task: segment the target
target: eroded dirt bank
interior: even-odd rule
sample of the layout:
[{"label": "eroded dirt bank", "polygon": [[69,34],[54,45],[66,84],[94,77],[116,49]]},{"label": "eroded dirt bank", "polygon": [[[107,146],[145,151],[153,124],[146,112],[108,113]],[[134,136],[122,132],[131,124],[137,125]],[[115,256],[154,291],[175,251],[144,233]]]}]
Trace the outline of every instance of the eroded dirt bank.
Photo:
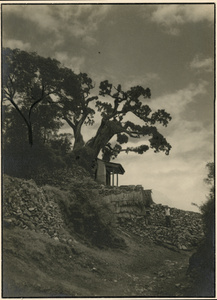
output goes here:
[{"label": "eroded dirt bank", "polygon": [[137,236],[129,236],[125,235],[126,248],[122,249],[101,249],[85,245],[80,241],[74,239],[70,245],[61,242],[50,238],[42,234],[31,231],[16,228],[12,229],[5,229],[4,234],[5,239],[4,246],[4,262],[3,266],[4,276],[3,289],[5,297],[22,297],[83,296],[182,296],[190,284],[186,276],[186,272],[188,265],[188,260],[191,253],[182,251],[176,252],[157,245],[149,240],[139,243]]}]

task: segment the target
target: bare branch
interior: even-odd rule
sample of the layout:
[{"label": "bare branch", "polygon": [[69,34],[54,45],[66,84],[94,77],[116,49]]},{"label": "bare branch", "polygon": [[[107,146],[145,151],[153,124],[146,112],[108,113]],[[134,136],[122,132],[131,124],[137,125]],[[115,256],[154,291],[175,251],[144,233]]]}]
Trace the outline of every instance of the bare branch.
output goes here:
[{"label": "bare branch", "polygon": [[29,122],[28,121],[25,116],[19,108],[17,104],[15,103],[13,99],[10,99],[10,101],[15,108],[24,120],[28,128],[31,126]]},{"label": "bare branch", "polygon": [[31,113],[35,105],[39,103],[39,102],[43,100],[44,96],[44,84],[42,87],[41,97],[32,104],[29,110],[29,121],[31,117]]},{"label": "bare branch", "polygon": [[69,118],[65,115],[63,115],[63,119],[67,122],[70,127],[74,129],[76,128],[75,124],[73,124]]},{"label": "bare branch", "polygon": [[93,101],[98,99],[98,96],[94,96],[89,98],[86,100],[86,108],[88,106],[89,102]]}]

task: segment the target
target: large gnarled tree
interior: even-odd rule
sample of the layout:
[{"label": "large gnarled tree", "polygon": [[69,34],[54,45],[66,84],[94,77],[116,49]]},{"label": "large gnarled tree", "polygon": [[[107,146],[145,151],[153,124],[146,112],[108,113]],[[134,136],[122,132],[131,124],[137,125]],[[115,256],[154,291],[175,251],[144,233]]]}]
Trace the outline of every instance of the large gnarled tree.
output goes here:
[{"label": "large gnarled tree", "polygon": [[[99,153],[100,149],[104,150],[109,149],[111,154],[115,154],[121,151],[133,151],[141,154],[149,149],[149,145],[145,144],[138,147],[133,147],[122,149],[121,144],[128,142],[129,138],[135,139],[147,136],[150,136],[149,140],[150,146],[156,152],[163,151],[168,155],[171,147],[164,137],[160,134],[155,126],[152,126],[157,122],[159,122],[166,127],[171,118],[171,116],[163,110],[159,110],[153,113],[148,105],[143,105],[143,100],[151,97],[151,92],[149,88],[144,89],[144,88],[140,86],[132,87],[129,91],[124,92],[119,84],[117,88],[115,88],[106,81],[105,81],[100,84],[100,93],[103,97],[108,96],[112,99],[113,105],[106,102],[98,101],[96,104],[99,111],[101,111],[102,120],[98,131],[95,137],[88,142],[89,147],[96,149],[96,153]],[[142,121],[143,125],[138,125],[126,119],[128,113],[134,114],[138,119]],[[114,148],[111,148],[109,141],[115,134],[117,137],[117,143]],[[112,88],[116,90],[112,93]]]},{"label": "large gnarled tree", "polygon": [[[115,87],[106,80],[102,82],[101,81],[99,95],[106,98],[106,101],[97,100],[95,106],[101,114],[101,121],[95,136],[90,139],[79,148],[80,154],[94,160],[102,150],[104,160],[110,160],[111,157],[115,157],[122,151],[128,152],[130,151],[142,154],[151,148],[156,152],[162,151],[168,155],[170,151],[171,146],[159,132],[155,124],[160,122],[163,126],[167,126],[172,117],[164,110],[158,110],[153,113],[147,104],[143,104],[143,101],[151,97],[151,93],[149,88],[144,89],[142,86],[136,86],[126,91],[122,90],[121,85]],[[126,143],[130,140],[144,138],[148,136],[148,143],[139,146],[122,148],[122,144]],[[137,117],[140,124],[136,124],[131,121],[130,120],[129,112],[130,113]],[[112,145],[111,141],[116,136],[116,144]]]}]

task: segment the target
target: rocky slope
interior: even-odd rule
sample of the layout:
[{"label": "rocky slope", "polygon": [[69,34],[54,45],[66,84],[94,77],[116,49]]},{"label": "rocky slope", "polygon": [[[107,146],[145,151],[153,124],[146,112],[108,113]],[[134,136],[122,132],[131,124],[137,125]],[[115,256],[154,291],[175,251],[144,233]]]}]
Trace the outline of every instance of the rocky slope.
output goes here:
[{"label": "rocky slope", "polygon": [[[82,180],[70,178],[70,180],[63,180],[64,184],[58,183],[66,190],[62,190],[49,185],[39,187],[33,180],[25,180],[4,176],[4,190],[3,213],[5,226],[18,226],[23,229],[29,229],[49,235],[51,238],[69,243],[72,241],[69,228],[71,223],[71,228],[75,233],[81,231],[80,227],[85,226],[82,219],[85,214],[79,216],[78,210],[83,208],[78,206],[80,194],[76,194],[76,189],[83,190],[84,197],[90,196],[93,189],[93,198],[96,200],[94,206],[97,203],[99,209],[105,205],[104,211],[105,215],[101,216],[105,223],[98,226],[110,225],[115,226],[120,226],[138,235],[142,239],[147,237],[157,243],[183,250],[191,250],[195,248],[203,237],[203,231],[200,213],[184,211],[171,207],[172,227],[170,228],[165,227],[164,213],[164,209],[162,205],[152,205],[150,221],[150,225],[146,226],[145,221],[142,217],[126,218],[117,219],[112,213],[112,208],[110,211],[108,206],[103,203],[103,198],[100,198],[96,188],[97,184],[84,176]],[[65,187],[70,185],[70,191]],[[67,220],[72,216],[74,220]],[[94,231],[100,231],[96,227]],[[74,210],[68,213],[67,210]],[[55,185],[58,185],[55,180]],[[98,186],[99,190],[102,187]]]},{"label": "rocky slope", "polygon": [[82,169],[77,168],[73,170],[58,171],[52,179],[47,178],[46,185],[42,185],[42,181],[26,180],[4,176],[3,195],[3,219],[4,223],[3,242],[3,270],[5,296],[57,296],[61,295],[72,296],[137,296],[184,295],[186,288],[190,288],[190,282],[185,276],[188,265],[188,260],[193,250],[203,236],[200,214],[171,209],[172,221],[172,228],[165,227],[162,205],[153,205],[151,211],[150,225],[146,225],[144,219],[140,217],[129,219],[117,219],[110,208],[103,201],[98,190],[102,188],[92,181]]},{"label": "rocky slope", "polygon": [[146,225],[144,218],[140,217],[132,219],[121,219],[119,222],[123,228],[126,228],[130,231],[140,236],[141,240],[147,237],[152,240],[159,244],[175,249],[190,250],[194,249],[200,242],[204,235],[203,230],[202,224],[201,215],[198,213],[187,211],[183,211],[175,208],[171,208],[171,214],[172,226],[168,228],[165,226],[164,207],[161,205],[153,205],[151,209],[151,215],[149,225]]}]

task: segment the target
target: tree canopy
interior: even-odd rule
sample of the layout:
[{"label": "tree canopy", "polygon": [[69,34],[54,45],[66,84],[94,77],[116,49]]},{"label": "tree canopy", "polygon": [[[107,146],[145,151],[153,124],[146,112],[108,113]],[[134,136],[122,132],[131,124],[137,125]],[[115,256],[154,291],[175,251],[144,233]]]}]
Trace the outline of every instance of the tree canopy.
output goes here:
[{"label": "tree canopy", "polygon": [[206,166],[208,170],[208,172],[207,177],[203,180],[210,186],[209,195],[207,196],[207,200],[200,208],[203,215],[203,219],[205,228],[205,232],[208,239],[214,243],[215,216],[215,188],[214,184],[215,174],[215,166],[213,162],[209,162]]},{"label": "tree canopy", "polygon": [[[60,72],[60,63],[56,60],[39,56],[35,53],[29,53],[18,49],[12,50],[8,48],[3,49],[3,100],[8,100],[12,105],[23,120],[28,130],[28,139],[30,144],[33,145],[33,115],[37,116],[35,122],[40,118],[40,122],[44,117],[44,125],[50,121],[58,128],[58,122],[53,122],[57,120],[51,108],[48,112],[44,106],[42,109],[42,105],[46,104],[50,99],[51,95],[56,93],[59,88]],[[37,108],[37,114],[35,112]]]},{"label": "tree canopy", "polygon": [[204,180],[210,187],[209,195],[207,197],[207,201],[200,206],[204,228],[204,238],[198,246],[197,251],[190,257],[189,262],[189,266],[188,273],[192,276],[195,289],[198,294],[203,295],[214,296],[215,284],[215,221],[215,187],[214,183],[215,175],[215,166],[213,162],[209,162],[206,166],[208,170],[208,175]]},{"label": "tree canopy", "polygon": [[[153,113],[148,105],[143,103],[144,99],[147,99],[151,97],[151,92],[149,88],[144,89],[143,87],[139,86],[132,87],[128,91],[123,91],[120,84],[116,87],[114,86],[106,80],[100,83],[99,91],[99,95],[105,98],[106,96],[106,101],[96,101],[96,107],[101,114],[101,123],[95,136],[87,142],[87,146],[95,150],[96,157],[102,149],[104,156],[108,159],[112,156],[116,157],[121,151],[125,151],[127,153],[131,151],[142,154],[148,150],[149,146],[146,144],[134,147],[128,147],[123,149],[122,144],[127,143],[131,137],[131,139],[139,139],[146,136],[150,136],[149,140],[150,148],[153,148],[155,152],[163,151],[168,155],[171,148],[171,146],[166,140],[158,131],[154,125],[158,122],[165,126],[167,126],[172,117],[164,110],[159,110]],[[129,113],[130,113],[137,117],[143,124],[143,126],[130,121]],[[114,147],[112,147],[110,141],[114,135],[116,138],[116,143]]]},{"label": "tree canopy", "polygon": [[[58,135],[58,131],[65,122],[72,128],[73,138],[73,153],[78,157],[90,162],[98,157],[101,152],[104,159],[108,161],[124,151],[142,154],[151,148],[156,152],[164,152],[167,156],[172,148],[164,136],[157,130],[156,123],[166,127],[171,119],[171,115],[162,109],[153,112],[147,103],[151,96],[151,89],[136,85],[125,91],[119,83],[116,87],[107,80],[101,82],[97,93],[92,80],[86,73],[75,74],[72,70],[61,65],[61,63],[54,59],[41,57],[35,53],[30,53],[16,49],[12,50],[7,48],[3,50],[3,86],[4,130],[6,138],[6,144],[16,140],[16,133],[23,136],[26,129],[29,143],[30,144],[49,141],[51,136]],[[95,135],[84,141],[82,134],[82,129],[85,125],[89,126],[93,125],[96,111],[101,118]],[[136,146],[122,146],[137,139],[147,142]],[[132,122],[132,115],[137,119],[138,123]]]}]

